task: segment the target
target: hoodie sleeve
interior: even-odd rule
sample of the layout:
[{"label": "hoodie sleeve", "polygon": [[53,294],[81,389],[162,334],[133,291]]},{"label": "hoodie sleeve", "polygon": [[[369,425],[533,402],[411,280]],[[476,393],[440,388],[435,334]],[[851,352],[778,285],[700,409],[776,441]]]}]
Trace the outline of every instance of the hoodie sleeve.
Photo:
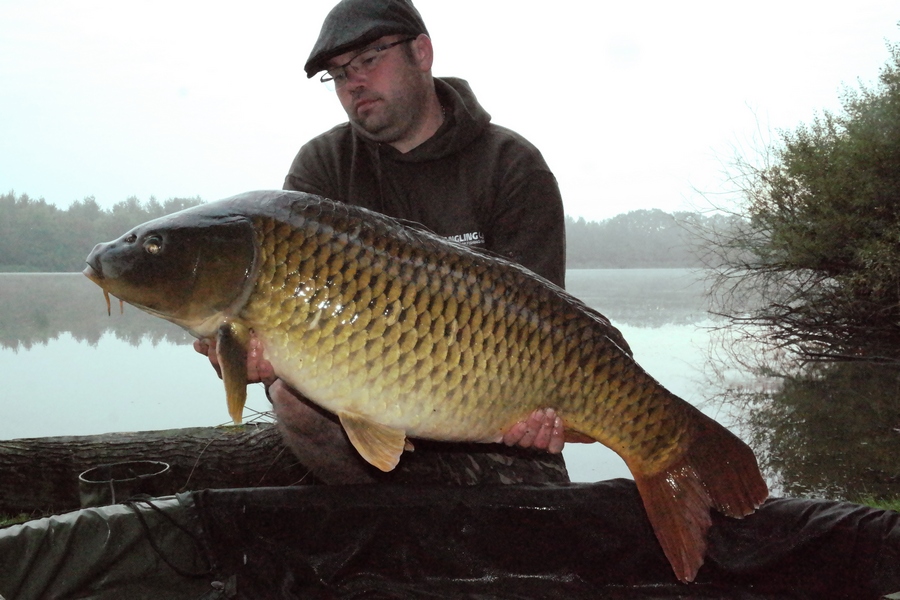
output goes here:
[{"label": "hoodie sleeve", "polygon": [[502,255],[560,286],[565,287],[565,220],[562,201],[556,180],[549,170],[535,170],[527,176],[505,185],[504,196],[495,210],[486,234],[486,245],[489,250]]}]

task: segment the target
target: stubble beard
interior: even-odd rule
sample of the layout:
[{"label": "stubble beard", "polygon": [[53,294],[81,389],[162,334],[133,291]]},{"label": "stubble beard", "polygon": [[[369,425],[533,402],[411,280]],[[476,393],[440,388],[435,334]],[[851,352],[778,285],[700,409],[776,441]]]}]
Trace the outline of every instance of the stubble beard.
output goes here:
[{"label": "stubble beard", "polygon": [[352,124],[367,138],[375,142],[388,143],[394,142],[401,137],[401,128],[397,125],[402,122],[393,107],[383,99],[379,99],[374,107],[363,115],[357,114],[350,119]]},{"label": "stubble beard", "polygon": [[365,137],[375,142],[391,144],[402,140],[409,136],[413,135],[424,118],[425,96],[413,88],[410,93],[392,98],[381,96],[377,97],[376,102],[365,115],[356,114],[350,117],[351,124]]}]

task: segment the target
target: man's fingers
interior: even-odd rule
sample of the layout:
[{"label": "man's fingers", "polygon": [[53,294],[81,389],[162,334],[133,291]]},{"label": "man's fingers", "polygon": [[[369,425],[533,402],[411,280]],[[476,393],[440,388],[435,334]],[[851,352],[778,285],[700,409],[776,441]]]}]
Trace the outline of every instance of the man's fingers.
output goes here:
[{"label": "man's fingers", "polygon": [[195,351],[208,357],[210,362],[221,380],[222,375],[217,356],[215,340],[205,338],[203,339],[198,339],[193,342],[193,347]]},{"label": "man's fingers", "polygon": [[540,427],[535,434],[532,444],[533,447],[556,454],[561,452],[565,443],[564,430],[562,419],[556,415],[555,410],[549,408],[543,411]]},{"label": "man's fingers", "polygon": [[250,339],[247,356],[247,360],[248,382],[262,382],[267,385],[271,385],[275,379],[274,369],[269,361],[265,360],[262,356],[263,349],[261,344],[255,336]]},{"label": "man's fingers", "polygon": [[543,410],[535,410],[527,419],[516,424],[504,435],[504,441],[508,446],[517,445],[523,448],[531,448],[544,421]]},{"label": "man's fingers", "polygon": [[206,356],[208,355],[209,345],[203,340],[199,339],[195,339],[193,343],[193,347],[195,351]]},{"label": "man's fingers", "polygon": [[558,454],[562,452],[565,444],[565,435],[563,423],[560,417],[556,416],[554,420],[554,424],[547,449],[548,452],[554,454]]},{"label": "man's fingers", "polygon": [[510,446],[517,445],[524,448],[535,448],[553,453],[561,452],[565,443],[563,422],[556,414],[555,409],[538,409],[530,414],[528,418],[513,425],[503,436],[503,442]]},{"label": "man's fingers", "polygon": [[518,445],[524,448],[529,448],[534,447],[541,448],[540,444],[536,443],[540,438],[540,433],[545,421],[545,410],[535,410],[525,422],[525,432]]},{"label": "man's fingers", "polygon": [[503,434],[503,443],[508,446],[513,446],[518,444],[525,432],[526,426],[524,420],[515,424]]},{"label": "man's fingers", "polygon": [[539,426],[534,435],[532,442],[533,446],[540,449],[548,449],[556,418],[555,412],[548,408],[544,413]]}]

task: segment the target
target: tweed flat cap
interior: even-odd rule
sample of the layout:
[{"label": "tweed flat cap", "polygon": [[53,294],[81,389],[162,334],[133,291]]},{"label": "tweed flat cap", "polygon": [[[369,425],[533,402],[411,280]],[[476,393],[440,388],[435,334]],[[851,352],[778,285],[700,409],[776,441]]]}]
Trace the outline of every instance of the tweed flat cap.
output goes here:
[{"label": "tweed flat cap", "polygon": [[410,0],[342,0],[330,11],[323,24],[318,38],[304,68],[309,79],[326,68],[329,59],[372,42],[385,35],[404,34],[415,36],[428,33],[421,16]]}]

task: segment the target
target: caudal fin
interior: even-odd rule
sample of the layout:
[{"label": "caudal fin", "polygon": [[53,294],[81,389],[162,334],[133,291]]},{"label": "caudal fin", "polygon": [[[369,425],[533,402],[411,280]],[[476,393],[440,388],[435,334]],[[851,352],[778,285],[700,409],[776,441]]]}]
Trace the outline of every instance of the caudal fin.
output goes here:
[{"label": "caudal fin", "polygon": [[650,474],[643,474],[638,466],[631,469],[650,521],[663,550],[679,580],[686,582],[692,582],[704,561],[706,549],[706,534],[711,524],[710,507],[715,508],[727,516],[740,518],[753,512],[769,495],[752,450],[738,438],[713,420],[697,411],[694,432],[683,453],[664,470]]}]

